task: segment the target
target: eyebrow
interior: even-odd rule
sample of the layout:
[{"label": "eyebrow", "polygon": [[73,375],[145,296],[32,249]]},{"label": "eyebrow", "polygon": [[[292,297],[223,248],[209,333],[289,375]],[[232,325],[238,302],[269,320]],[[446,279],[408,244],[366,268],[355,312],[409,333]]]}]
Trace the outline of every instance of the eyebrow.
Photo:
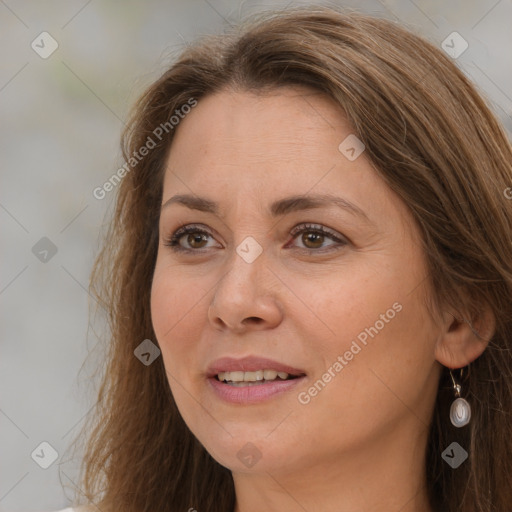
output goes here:
[{"label": "eyebrow", "polygon": [[[275,217],[282,216],[292,212],[312,209],[316,209],[324,207],[335,206],[363,219],[367,222],[371,222],[366,213],[360,208],[348,200],[329,194],[317,194],[313,195],[298,195],[292,196],[275,201],[270,206],[270,216]],[[173,196],[164,203],[161,208],[162,210],[173,204],[180,204],[190,209],[197,210],[208,213],[219,215],[219,207],[218,203],[202,197],[186,194],[179,194]]]}]

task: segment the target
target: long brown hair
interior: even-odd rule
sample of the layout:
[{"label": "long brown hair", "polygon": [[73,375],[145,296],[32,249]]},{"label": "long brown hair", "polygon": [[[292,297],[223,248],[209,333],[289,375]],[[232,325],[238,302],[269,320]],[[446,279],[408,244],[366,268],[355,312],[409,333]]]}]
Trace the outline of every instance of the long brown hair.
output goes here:
[{"label": "long brown hair", "polygon": [[[109,325],[107,358],[94,416],[85,426],[86,446],[80,485],[87,502],[96,504],[103,512],[199,511],[220,512],[233,511],[235,495],[231,472],[216,462],[187,428],[173,401],[161,356],[147,367],[134,356],[134,350],[145,338],[157,343],[150,316],[150,291],[158,244],[158,224],[164,165],[176,129],[168,119],[184,105],[226,88],[257,92],[291,84],[308,86],[327,95],[341,106],[379,174],[404,201],[421,230],[436,305],[451,305],[473,322],[486,304],[492,309],[497,320],[495,333],[482,355],[473,362],[462,389],[473,410],[470,424],[456,433],[448,419],[453,393],[446,369],[441,377],[427,445],[427,484],[431,505],[436,511],[493,512],[509,510],[512,502],[512,205],[505,192],[512,186],[512,149],[505,132],[471,82],[440,49],[394,22],[358,13],[313,6],[264,13],[224,35],[206,37],[185,49],[177,61],[145,92],[135,106],[121,141],[126,162],[151,138],[155,145],[135,166],[126,168],[118,187],[115,212],[91,278],[91,290],[108,313]],[[442,460],[441,453],[455,439],[468,449],[470,459],[455,470]],[[155,128],[165,126],[161,138],[155,136]]]}]

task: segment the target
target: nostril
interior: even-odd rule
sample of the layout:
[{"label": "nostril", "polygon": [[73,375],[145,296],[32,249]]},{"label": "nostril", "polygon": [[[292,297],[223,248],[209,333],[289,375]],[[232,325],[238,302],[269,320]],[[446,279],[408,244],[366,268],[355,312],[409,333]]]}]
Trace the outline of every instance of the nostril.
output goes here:
[{"label": "nostril", "polygon": [[260,323],[263,321],[261,318],[257,317],[249,317],[243,322],[255,323],[259,324]]}]

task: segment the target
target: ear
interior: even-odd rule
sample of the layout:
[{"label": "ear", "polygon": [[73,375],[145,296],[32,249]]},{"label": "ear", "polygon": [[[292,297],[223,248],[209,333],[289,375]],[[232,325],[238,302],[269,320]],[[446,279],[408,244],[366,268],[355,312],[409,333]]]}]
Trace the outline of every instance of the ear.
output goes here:
[{"label": "ear", "polygon": [[467,310],[460,313],[444,312],[442,316],[443,325],[435,347],[435,357],[438,362],[451,369],[462,368],[478,358],[484,351],[495,332],[496,322],[495,316],[490,306],[486,304],[481,307],[480,311],[471,317]]}]

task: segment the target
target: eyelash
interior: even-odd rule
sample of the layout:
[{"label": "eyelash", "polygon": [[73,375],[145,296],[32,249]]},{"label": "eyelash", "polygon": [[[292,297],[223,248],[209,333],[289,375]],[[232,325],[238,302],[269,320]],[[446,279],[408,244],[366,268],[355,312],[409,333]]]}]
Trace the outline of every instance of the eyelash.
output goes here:
[{"label": "eyelash", "polygon": [[[200,253],[209,248],[190,249],[180,246],[179,241],[184,235],[192,233],[202,234],[212,237],[211,233],[194,224],[189,224],[178,228],[171,236],[164,240],[164,245],[170,247],[174,252],[191,253]],[[303,223],[293,228],[289,234],[295,238],[299,235],[306,232],[324,235],[334,241],[339,245],[343,246],[347,245],[347,241],[339,237],[332,231],[320,225],[308,223]],[[312,249],[305,247],[299,247],[298,249],[309,253],[316,252],[325,252],[333,250],[331,245],[329,248]]]}]

